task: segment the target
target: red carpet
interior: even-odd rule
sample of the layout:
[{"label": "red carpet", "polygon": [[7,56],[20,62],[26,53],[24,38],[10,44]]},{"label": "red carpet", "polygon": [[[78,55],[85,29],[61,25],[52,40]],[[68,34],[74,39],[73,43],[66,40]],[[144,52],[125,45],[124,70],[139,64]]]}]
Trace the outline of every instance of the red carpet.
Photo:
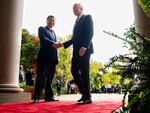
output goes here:
[{"label": "red carpet", "polygon": [[42,100],[38,103],[32,104],[31,101],[25,102],[16,102],[6,103],[0,104],[0,113],[110,113],[116,109],[121,105],[121,101],[120,103],[118,102],[99,101],[95,101],[91,104],[79,105],[74,101],[65,101],[49,102],[45,102]]}]

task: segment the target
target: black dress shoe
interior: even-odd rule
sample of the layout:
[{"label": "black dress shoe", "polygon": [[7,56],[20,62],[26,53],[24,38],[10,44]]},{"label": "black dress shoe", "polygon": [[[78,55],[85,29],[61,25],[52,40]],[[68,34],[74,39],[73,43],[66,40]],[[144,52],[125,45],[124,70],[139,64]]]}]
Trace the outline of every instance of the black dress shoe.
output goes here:
[{"label": "black dress shoe", "polygon": [[92,100],[90,99],[88,100],[83,100],[78,103],[79,104],[88,104],[92,103]]},{"label": "black dress shoe", "polygon": [[58,100],[53,98],[51,99],[46,99],[45,102],[56,101],[60,101]]},{"label": "black dress shoe", "polygon": [[31,102],[34,103],[38,103],[39,101],[39,99],[35,99]]},{"label": "black dress shoe", "polygon": [[77,103],[78,103],[84,100],[83,95],[78,101],[77,99]]}]

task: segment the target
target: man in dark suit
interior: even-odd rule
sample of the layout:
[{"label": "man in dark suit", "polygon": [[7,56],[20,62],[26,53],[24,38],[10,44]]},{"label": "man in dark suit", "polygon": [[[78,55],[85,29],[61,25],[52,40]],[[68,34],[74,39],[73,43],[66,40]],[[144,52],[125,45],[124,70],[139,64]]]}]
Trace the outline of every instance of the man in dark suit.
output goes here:
[{"label": "man in dark suit", "polygon": [[35,103],[39,102],[39,101],[41,94],[43,88],[45,88],[45,101],[55,101],[53,92],[52,87],[52,83],[55,71],[56,66],[58,63],[58,52],[56,48],[59,44],[57,42],[56,36],[54,31],[52,29],[55,24],[55,17],[51,15],[47,17],[47,26],[45,27],[39,27],[38,34],[38,35],[40,39],[40,48],[37,59],[37,73],[35,87],[34,94],[34,98],[33,103]]},{"label": "man in dark suit", "polygon": [[64,48],[68,48],[71,45],[73,45],[73,50],[72,65],[71,70],[72,74],[82,96],[77,102],[80,104],[85,104],[92,103],[91,97],[90,86],[90,79],[89,75],[90,67],[89,65],[90,57],[93,52],[93,46],[92,42],[93,32],[93,24],[92,17],[89,15],[83,15],[83,8],[80,3],[76,3],[75,5],[74,3],[73,10],[74,14],[78,17],[77,18],[76,22],[74,26],[72,39],[64,43],[63,44]]}]

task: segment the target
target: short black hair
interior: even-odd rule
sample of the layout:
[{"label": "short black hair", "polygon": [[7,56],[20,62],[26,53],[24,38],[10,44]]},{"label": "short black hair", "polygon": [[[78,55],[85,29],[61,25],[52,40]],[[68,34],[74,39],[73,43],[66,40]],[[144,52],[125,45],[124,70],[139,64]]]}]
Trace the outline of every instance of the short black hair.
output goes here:
[{"label": "short black hair", "polygon": [[47,20],[50,18],[56,18],[52,15],[49,15],[47,18]]}]

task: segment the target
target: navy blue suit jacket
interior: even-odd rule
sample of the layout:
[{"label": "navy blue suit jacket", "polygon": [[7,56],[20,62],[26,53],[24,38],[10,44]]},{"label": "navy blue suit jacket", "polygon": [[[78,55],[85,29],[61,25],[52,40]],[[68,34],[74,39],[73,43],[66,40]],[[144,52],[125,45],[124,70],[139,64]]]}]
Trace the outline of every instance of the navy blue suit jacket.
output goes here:
[{"label": "navy blue suit jacket", "polygon": [[86,52],[88,52],[93,53],[93,51],[94,53],[92,40],[93,36],[93,23],[91,15],[82,15],[78,22],[76,22],[74,26],[72,39],[64,43],[64,48],[66,48],[73,44],[73,51],[75,52],[79,52],[79,50],[82,46],[83,47],[87,48]]},{"label": "navy blue suit jacket", "polygon": [[56,50],[53,46],[52,48],[53,43],[57,41],[56,36],[54,32],[55,31],[50,31],[50,28],[49,30],[48,26],[44,27],[39,27],[38,31],[38,35],[40,39],[40,48],[38,56],[38,61],[41,65],[41,63],[44,65],[51,63],[58,63],[58,53],[57,48]]}]

